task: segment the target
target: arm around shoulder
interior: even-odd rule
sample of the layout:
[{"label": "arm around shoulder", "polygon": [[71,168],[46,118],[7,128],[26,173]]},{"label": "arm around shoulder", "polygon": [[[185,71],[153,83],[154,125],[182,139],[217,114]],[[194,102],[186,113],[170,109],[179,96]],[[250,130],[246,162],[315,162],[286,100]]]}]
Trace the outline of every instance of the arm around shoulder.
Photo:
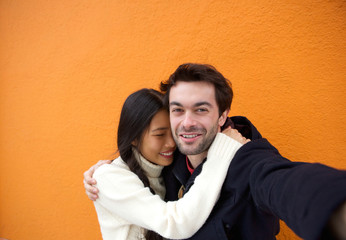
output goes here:
[{"label": "arm around shoulder", "polygon": [[115,216],[119,216],[132,224],[140,226],[144,228],[152,230],[167,238],[178,239],[190,237],[204,224],[217,200],[231,160],[235,153],[242,145],[234,140],[222,134],[218,134],[208,153],[208,159],[203,166],[201,174],[196,178],[195,183],[182,199],[172,202],[165,202],[157,195],[153,195],[148,188],[144,188],[143,184],[137,176],[124,166],[106,166],[100,169],[94,175],[97,181],[99,190],[99,199],[95,202],[101,205]]}]

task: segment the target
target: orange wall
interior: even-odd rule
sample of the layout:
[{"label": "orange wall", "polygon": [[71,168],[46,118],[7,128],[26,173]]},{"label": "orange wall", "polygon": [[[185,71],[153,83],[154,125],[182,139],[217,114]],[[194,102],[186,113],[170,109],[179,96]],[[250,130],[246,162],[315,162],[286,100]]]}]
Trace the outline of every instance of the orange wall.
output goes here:
[{"label": "orange wall", "polygon": [[[128,94],[142,87],[158,87],[159,81],[166,78],[182,62],[200,62],[214,65],[233,82],[235,94],[232,115],[246,115],[273,144],[278,147],[282,154],[295,161],[322,162],[338,168],[346,168],[345,156],[346,116],[345,100],[346,84],[346,2],[341,0],[329,1],[260,1],[225,1],[203,0],[181,1],[108,1],[63,0],[57,1],[31,0],[21,1],[1,0],[0,5],[0,180],[0,237],[16,240],[37,239],[101,239],[96,214],[92,203],[86,197],[82,183],[82,173],[99,159],[108,158],[115,150],[115,131],[122,103]],[[279,239],[298,239],[284,225]]]}]

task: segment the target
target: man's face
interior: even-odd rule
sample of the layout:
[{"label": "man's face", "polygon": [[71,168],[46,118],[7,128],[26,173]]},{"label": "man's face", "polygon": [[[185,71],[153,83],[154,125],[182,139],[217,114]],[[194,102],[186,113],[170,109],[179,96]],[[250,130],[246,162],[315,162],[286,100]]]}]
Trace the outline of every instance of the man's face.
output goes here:
[{"label": "man's face", "polygon": [[186,155],[196,155],[206,153],[220,128],[225,122],[228,112],[227,110],[219,117],[219,111],[215,96],[215,89],[212,84],[205,82],[190,82],[178,81],[170,90],[169,99],[169,103],[171,127],[174,139],[180,151]]}]

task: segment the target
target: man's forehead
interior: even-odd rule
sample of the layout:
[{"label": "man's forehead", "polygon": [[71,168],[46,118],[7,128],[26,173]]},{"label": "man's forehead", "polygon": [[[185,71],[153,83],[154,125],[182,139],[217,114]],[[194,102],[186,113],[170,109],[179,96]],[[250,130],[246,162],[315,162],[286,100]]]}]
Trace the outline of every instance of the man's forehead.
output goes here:
[{"label": "man's forehead", "polygon": [[208,82],[201,81],[189,82],[182,81],[178,81],[176,84],[171,87],[170,92],[170,97],[174,92],[174,96],[179,96],[186,92],[197,93],[202,92],[206,93],[213,94],[215,93],[215,89],[214,85]]},{"label": "man's forehead", "polygon": [[178,104],[201,105],[201,103],[212,104],[216,103],[215,94],[215,89],[213,84],[206,82],[187,82],[179,81],[170,89],[169,98],[169,104],[173,103],[177,105]]},{"label": "man's forehead", "polygon": [[187,87],[185,86],[193,87],[197,87],[197,88],[201,86],[206,86],[210,88],[214,88],[214,85],[212,83],[205,81],[188,81],[178,80],[172,87],[172,88],[183,87],[181,86]]}]

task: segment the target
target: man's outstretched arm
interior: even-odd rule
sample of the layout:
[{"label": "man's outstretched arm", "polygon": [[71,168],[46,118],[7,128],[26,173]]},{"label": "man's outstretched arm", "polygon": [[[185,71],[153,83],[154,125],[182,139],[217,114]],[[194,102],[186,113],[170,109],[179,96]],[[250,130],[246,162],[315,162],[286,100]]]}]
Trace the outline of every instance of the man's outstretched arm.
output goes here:
[{"label": "man's outstretched arm", "polygon": [[[256,204],[260,208],[264,211],[268,211],[276,215],[286,223],[296,234],[305,239],[340,239],[345,240],[346,218],[346,211],[345,207],[346,197],[346,171],[333,168],[318,163],[292,162],[282,157],[278,151],[264,139],[244,146],[238,153],[242,160],[240,164],[244,167],[250,166],[251,171],[250,176],[250,190]],[[247,148],[251,149],[252,156],[251,161],[247,161]],[[334,238],[328,238],[324,237],[325,232],[334,235]]]}]

